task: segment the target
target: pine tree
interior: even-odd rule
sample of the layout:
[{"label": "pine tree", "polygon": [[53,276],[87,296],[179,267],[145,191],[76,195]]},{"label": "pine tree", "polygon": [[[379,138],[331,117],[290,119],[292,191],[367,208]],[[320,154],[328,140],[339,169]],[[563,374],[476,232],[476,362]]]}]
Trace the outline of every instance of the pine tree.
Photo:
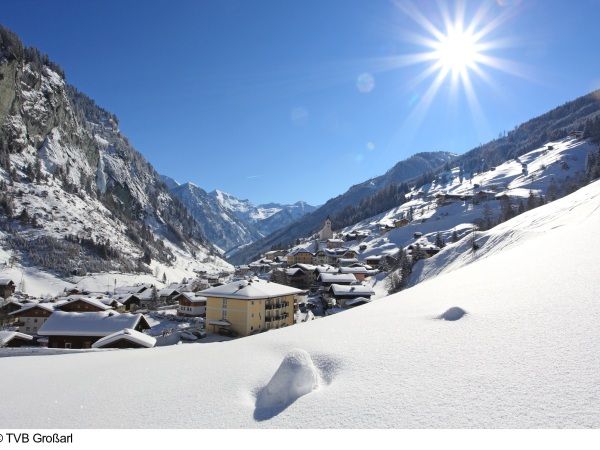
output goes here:
[{"label": "pine tree", "polygon": [[454,241],[454,243],[458,242],[459,238],[456,230],[453,230],[451,237],[453,243]]},{"label": "pine tree", "polygon": [[439,248],[441,249],[442,248],[446,245],[444,240],[439,231],[436,235],[435,241],[435,245]]}]

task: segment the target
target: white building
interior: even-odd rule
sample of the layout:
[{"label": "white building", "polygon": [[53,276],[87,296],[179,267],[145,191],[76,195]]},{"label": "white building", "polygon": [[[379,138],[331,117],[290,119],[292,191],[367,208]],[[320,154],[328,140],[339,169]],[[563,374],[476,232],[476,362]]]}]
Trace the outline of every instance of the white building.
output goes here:
[{"label": "white building", "polygon": [[326,241],[333,238],[332,224],[331,220],[328,216],[324,224],[323,228],[319,231],[319,240],[324,241]]}]

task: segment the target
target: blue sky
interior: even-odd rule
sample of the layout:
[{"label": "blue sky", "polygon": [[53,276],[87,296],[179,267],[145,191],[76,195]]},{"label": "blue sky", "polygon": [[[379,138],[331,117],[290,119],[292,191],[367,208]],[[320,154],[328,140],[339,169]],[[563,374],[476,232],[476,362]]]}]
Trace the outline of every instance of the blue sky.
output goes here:
[{"label": "blue sky", "polygon": [[[252,0],[178,1],[2,1],[0,22],[20,35],[26,44],[40,48],[65,69],[69,81],[119,117],[122,130],[158,171],[181,181],[191,181],[208,190],[217,188],[258,203],[305,200],[316,205],[346,190],[350,185],[383,173],[398,161],[420,151],[443,150],[461,153],[555,106],[600,87],[600,59],[596,57],[600,33],[600,1],[498,0],[466,2],[465,23],[484,5],[487,11],[478,28],[501,22],[479,42],[498,42],[503,45],[485,50],[488,56],[503,60],[499,69],[481,65],[486,81],[469,70],[473,93],[479,106],[476,112],[463,89],[446,77],[427,109],[422,102],[438,71],[416,86],[414,81],[432,62],[404,66],[396,62],[427,49],[414,40],[414,35],[428,35],[406,10],[406,3],[383,0],[272,1]],[[417,9],[440,30],[445,30],[438,2],[416,1]],[[449,2],[450,15],[456,8]]]}]

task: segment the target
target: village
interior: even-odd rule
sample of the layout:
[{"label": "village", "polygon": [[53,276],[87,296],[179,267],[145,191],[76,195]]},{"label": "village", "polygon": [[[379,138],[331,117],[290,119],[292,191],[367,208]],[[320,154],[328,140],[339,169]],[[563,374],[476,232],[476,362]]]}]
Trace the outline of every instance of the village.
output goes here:
[{"label": "village", "polygon": [[267,252],[258,262],[236,267],[235,273],[203,274],[191,281],[186,280],[159,289],[156,285],[149,283],[115,287],[112,291],[94,292],[72,288],[55,297],[35,298],[17,290],[14,279],[0,278],[0,347],[22,350],[4,355],[24,354],[23,349],[46,349],[53,352],[92,349],[148,348],[194,342],[209,342],[247,336],[304,322],[370,302],[374,292],[367,281],[380,272],[381,257],[371,257],[360,263],[355,252],[344,245],[344,240],[334,237],[331,221],[328,217],[313,243],[314,253],[303,248]]}]

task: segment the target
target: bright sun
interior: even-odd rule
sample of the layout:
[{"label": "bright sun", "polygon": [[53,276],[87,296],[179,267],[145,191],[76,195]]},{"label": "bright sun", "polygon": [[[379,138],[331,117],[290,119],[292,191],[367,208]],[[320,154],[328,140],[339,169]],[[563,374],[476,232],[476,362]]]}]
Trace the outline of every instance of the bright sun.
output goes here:
[{"label": "bright sun", "polygon": [[476,37],[472,33],[460,29],[452,29],[448,30],[447,34],[442,36],[434,46],[434,56],[443,69],[457,73],[463,73],[469,68],[474,68],[479,56]]}]

